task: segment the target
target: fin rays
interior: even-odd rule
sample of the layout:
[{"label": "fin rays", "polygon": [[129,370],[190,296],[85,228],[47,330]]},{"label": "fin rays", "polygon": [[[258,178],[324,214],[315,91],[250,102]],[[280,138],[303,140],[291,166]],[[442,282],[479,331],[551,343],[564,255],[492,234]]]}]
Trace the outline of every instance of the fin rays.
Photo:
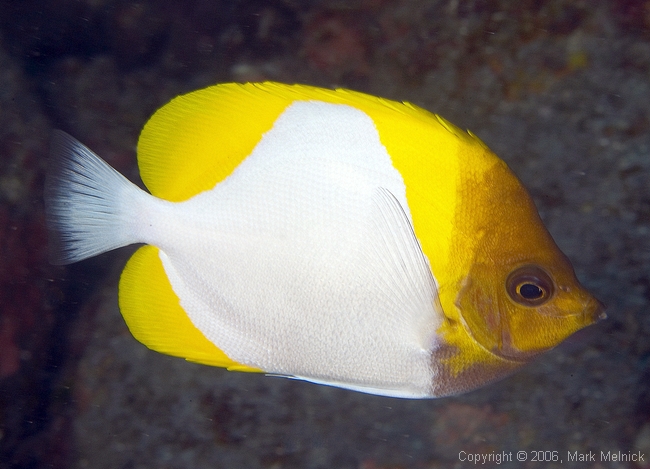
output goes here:
[{"label": "fin rays", "polygon": [[50,262],[60,265],[76,262],[119,247],[134,243],[138,241],[128,228],[130,214],[123,202],[143,192],[94,153],[75,139],[62,131],[55,131],[52,140],[49,169],[44,192],[45,198],[46,220],[50,234]]},{"label": "fin rays", "polygon": [[373,250],[365,255],[380,258],[385,268],[375,273],[384,286],[385,302],[397,311],[401,311],[401,320],[410,322],[416,326],[422,325],[423,348],[431,347],[428,338],[434,334],[432,319],[437,318],[441,321],[444,316],[443,310],[439,300],[436,282],[431,272],[428,261],[421,248],[409,219],[397,198],[386,188],[378,187],[373,197],[375,212],[373,216],[373,223],[378,242],[368,244]]}]

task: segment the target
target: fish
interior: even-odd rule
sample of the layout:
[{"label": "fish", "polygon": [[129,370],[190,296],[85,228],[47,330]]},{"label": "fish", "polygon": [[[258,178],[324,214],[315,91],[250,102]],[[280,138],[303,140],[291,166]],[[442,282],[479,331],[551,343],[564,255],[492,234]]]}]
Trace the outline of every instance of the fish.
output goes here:
[{"label": "fish", "polygon": [[543,224],[531,198],[515,174],[478,137],[413,104],[389,100],[349,90],[265,82],[219,84],[178,96],[153,114],[138,137],[137,156],[140,175],[148,192],[132,183],[76,139],[61,131],[54,132],[44,194],[51,263],[65,265],[131,244],[142,244],[129,259],[119,279],[119,308],[132,335],[150,349],[190,361],[238,371],[263,373],[383,396],[418,399],[441,397],[474,390],[508,375],[579,330],[604,318],[604,306],[580,284],[567,257],[560,251]]}]

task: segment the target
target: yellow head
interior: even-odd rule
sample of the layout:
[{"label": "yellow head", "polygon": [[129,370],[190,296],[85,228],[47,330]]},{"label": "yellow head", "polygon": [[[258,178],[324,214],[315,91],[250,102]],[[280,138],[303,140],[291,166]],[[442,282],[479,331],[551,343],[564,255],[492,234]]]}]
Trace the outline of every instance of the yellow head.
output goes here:
[{"label": "yellow head", "polygon": [[451,274],[441,289],[441,299],[447,318],[440,330],[446,343],[438,354],[444,364],[442,371],[452,377],[439,391],[445,394],[466,390],[509,373],[534,356],[552,348],[575,332],[603,318],[603,306],[580,285],[568,260],[558,248],[545,228],[530,197],[519,181],[503,162],[487,150],[477,159],[475,146],[471,152],[460,151],[463,162],[474,168],[466,173],[458,183],[449,265]]}]

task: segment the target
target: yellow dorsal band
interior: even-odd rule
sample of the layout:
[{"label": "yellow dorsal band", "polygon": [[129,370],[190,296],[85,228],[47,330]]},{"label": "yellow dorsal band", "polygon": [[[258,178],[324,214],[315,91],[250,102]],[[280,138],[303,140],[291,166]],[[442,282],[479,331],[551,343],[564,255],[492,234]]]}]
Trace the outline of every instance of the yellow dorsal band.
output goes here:
[{"label": "yellow dorsal band", "polygon": [[159,256],[158,248],[151,246],[143,246],[129,260],[120,278],[119,291],[119,303],[120,309],[131,332],[136,339],[151,349],[163,353],[184,358],[190,361],[215,366],[224,367],[230,370],[258,372],[262,370],[245,366],[232,360],[211,342],[193,325],[182,307],[168,280]]},{"label": "yellow dorsal band", "polygon": [[[228,176],[250,153],[286,107],[296,100],[313,100],[350,105],[367,113],[377,122],[384,120],[389,126],[379,130],[383,140],[383,131],[395,127],[396,120],[403,120],[399,130],[407,130],[417,121],[425,125],[474,143],[478,140],[429,112],[407,103],[401,103],[347,90],[330,90],[301,85],[288,85],[269,82],[240,84],[233,83],[212,86],[177,97],[158,110],[145,125],[138,141],[138,160],[142,179],[153,195],[171,201],[181,201],[213,187]],[[436,141],[435,134],[428,138],[417,132],[421,127],[401,134],[400,141],[407,141],[412,136],[411,142],[416,145],[421,139]],[[438,150],[434,145],[427,153]]]}]

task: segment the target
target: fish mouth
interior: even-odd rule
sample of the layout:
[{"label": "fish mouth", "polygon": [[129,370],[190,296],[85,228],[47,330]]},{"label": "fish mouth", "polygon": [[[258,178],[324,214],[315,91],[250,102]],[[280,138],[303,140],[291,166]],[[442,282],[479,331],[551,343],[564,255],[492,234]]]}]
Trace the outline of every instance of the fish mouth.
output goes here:
[{"label": "fish mouth", "polygon": [[591,298],[585,307],[583,311],[583,316],[586,323],[590,324],[594,324],[603,320],[607,318],[607,314],[605,312],[606,306],[601,302],[595,298]]}]

